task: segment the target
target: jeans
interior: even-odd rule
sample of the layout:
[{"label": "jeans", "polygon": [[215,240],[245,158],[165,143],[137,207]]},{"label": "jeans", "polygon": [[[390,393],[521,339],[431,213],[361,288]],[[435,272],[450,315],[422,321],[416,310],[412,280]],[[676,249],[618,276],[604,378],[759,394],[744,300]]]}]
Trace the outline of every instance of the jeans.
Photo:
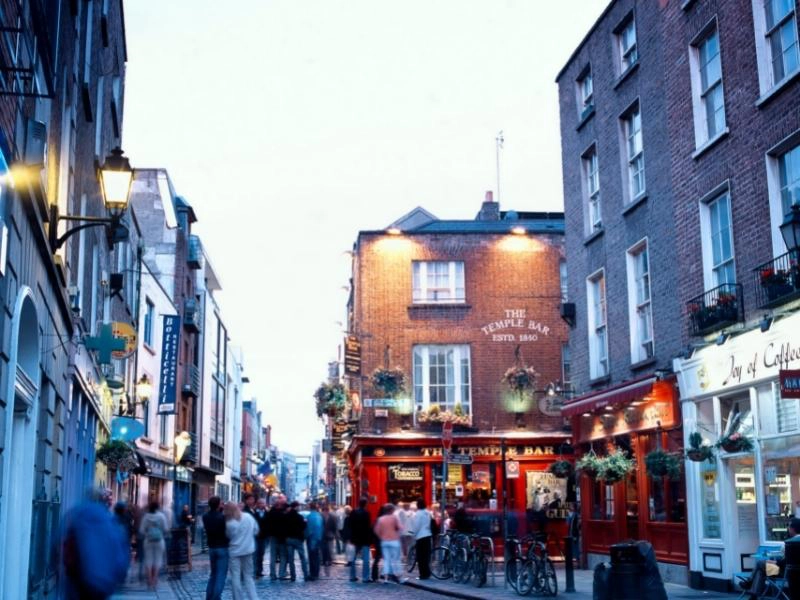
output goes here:
[{"label": "jeans", "polygon": [[251,570],[253,558],[252,553],[240,556],[230,557],[229,567],[232,584],[233,600],[245,599],[250,600],[257,600],[255,585]]},{"label": "jeans", "polygon": [[[276,567],[279,557],[283,562],[285,554],[285,544],[280,543],[277,537],[269,537],[269,552],[270,556],[269,561],[269,567],[270,579],[276,579]],[[284,568],[284,574],[285,572],[285,566]]]},{"label": "jeans", "polygon": [[229,557],[227,548],[209,548],[210,568],[210,574],[206,591],[206,600],[220,600],[225,585],[228,567]]},{"label": "jeans", "polygon": [[355,563],[360,553],[362,560],[362,580],[367,582],[370,578],[370,545],[365,545],[363,546],[356,546],[355,555],[350,567],[350,579],[356,579],[356,568]]},{"label": "jeans", "polygon": [[332,552],[334,541],[333,539],[324,539],[321,544],[322,557],[322,561],[323,565],[328,566],[332,564]]},{"label": "jeans", "polygon": [[[309,573],[304,546],[304,540],[292,538],[287,538],[286,542],[287,550],[287,561],[290,571],[290,575],[292,579],[295,579],[296,575],[294,559],[294,554],[296,551],[300,558],[303,574],[305,579],[309,579]],[[284,564],[282,561],[281,568],[282,576],[285,576]]]},{"label": "jeans", "polygon": [[419,576],[421,580],[429,579],[431,575],[430,566],[431,549],[432,537],[428,536],[416,540],[416,547],[417,563],[419,571]]},{"label": "jeans", "polygon": [[256,538],[256,547],[253,555],[254,563],[254,577],[260,577],[263,575],[263,561],[267,543],[267,538]]},{"label": "jeans", "polygon": [[397,576],[401,574],[399,563],[401,545],[399,540],[395,540],[391,541],[381,541],[381,549],[383,557],[383,575],[387,577],[391,575]]},{"label": "jeans", "polygon": [[320,570],[321,549],[320,546],[322,542],[309,539],[306,542],[308,554],[309,572],[310,578],[313,580],[319,578]]}]

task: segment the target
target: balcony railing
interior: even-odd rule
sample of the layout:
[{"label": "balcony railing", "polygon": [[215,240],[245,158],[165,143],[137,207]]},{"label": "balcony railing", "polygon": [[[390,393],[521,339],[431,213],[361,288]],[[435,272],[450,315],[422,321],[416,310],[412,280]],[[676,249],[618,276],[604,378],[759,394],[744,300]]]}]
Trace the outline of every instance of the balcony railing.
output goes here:
[{"label": "balcony railing", "polygon": [[722,284],[687,302],[691,334],[697,336],[707,334],[737,322],[744,321],[744,310],[742,288],[742,284]]},{"label": "balcony railing", "polygon": [[193,365],[186,366],[184,381],[182,387],[182,392],[184,396],[190,396],[196,398],[200,396],[200,381],[201,383],[200,371],[198,367]]},{"label": "balcony railing", "polygon": [[759,266],[754,269],[754,296],[756,305],[760,308],[772,308],[800,297],[800,250],[795,249]]},{"label": "balcony railing", "polygon": [[191,332],[198,333],[202,330],[202,313],[199,302],[193,298],[187,298],[184,303],[184,314],[183,323],[187,330]]},{"label": "balcony railing", "polygon": [[200,239],[197,235],[190,235],[189,238],[187,259],[187,263],[190,269],[200,269],[202,265],[202,247]]}]

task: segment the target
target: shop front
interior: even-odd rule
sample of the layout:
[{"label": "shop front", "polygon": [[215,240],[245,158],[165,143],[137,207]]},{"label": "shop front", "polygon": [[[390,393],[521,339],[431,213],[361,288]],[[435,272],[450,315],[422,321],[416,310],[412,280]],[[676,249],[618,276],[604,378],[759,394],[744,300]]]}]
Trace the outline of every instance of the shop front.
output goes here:
[{"label": "shop front", "polygon": [[647,471],[645,460],[650,451],[661,450],[675,457],[682,455],[683,441],[680,412],[674,378],[661,380],[652,375],[574,399],[563,407],[562,414],[571,419],[579,456],[593,453],[602,458],[612,452],[621,452],[633,461],[633,468],[618,481],[613,483],[584,474],[579,477],[582,541],[582,551],[590,568],[599,562],[608,560],[611,545],[629,539],[647,539],[653,546],[662,571],[670,581],[686,581],[688,560],[687,515],[685,484],[682,470],[679,478],[653,477]]},{"label": "shop front", "polygon": [[451,451],[453,458],[448,462],[444,478],[444,452],[440,436],[415,434],[355,435],[348,450],[353,500],[367,498],[369,511],[374,520],[381,505],[391,501],[412,503],[422,497],[429,506],[437,508],[441,504],[443,485],[447,511],[451,514],[463,502],[477,533],[495,538],[496,549],[502,553],[503,491],[505,486],[509,533],[523,534],[538,529],[547,531],[556,552],[561,539],[566,533],[567,502],[574,499],[574,487],[568,479],[561,479],[546,471],[551,463],[562,458],[572,460],[572,455],[562,455],[568,448],[569,434],[560,432],[536,433],[510,432],[506,434],[454,434]]},{"label": "shop front", "polygon": [[762,545],[780,548],[786,536],[789,519],[800,514],[800,396],[790,383],[800,368],[800,312],[771,323],[767,331],[755,329],[732,338],[721,345],[710,345],[696,352],[690,359],[675,359],[674,367],[679,379],[687,445],[691,434],[697,433],[705,446],[719,445],[714,460],[687,463],[687,495],[689,519],[691,585],[698,588],[729,589],[734,573],[753,566],[749,555]]}]

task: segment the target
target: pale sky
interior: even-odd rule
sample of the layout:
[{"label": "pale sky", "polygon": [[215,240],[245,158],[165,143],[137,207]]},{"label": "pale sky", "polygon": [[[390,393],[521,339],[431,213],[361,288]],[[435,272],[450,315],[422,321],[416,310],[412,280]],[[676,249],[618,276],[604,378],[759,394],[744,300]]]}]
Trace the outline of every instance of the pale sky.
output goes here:
[{"label": "pale sky", "polygon": [[487,190],[496,189],[495,136],[502,129],[500,200],[502,210],[563,210],[556,75],[609,0],[212,0],[125,0],[128,57],[123,146],[134,167],[166,167],[177,191],[193,205],[199,220],[196,226],[224,288],[218,299],[234,345],[243,347],[245,368],[250,381],[244,396],[257,398],[266,423],[273,426],[273,443],[295,454],[307,454],[324,430],[314,411],[313,392],[327,374],[327,362],[337,359],[345,317],[350,250],[359,230],[381,229],[419,204],[441,219],[473,219]]}]

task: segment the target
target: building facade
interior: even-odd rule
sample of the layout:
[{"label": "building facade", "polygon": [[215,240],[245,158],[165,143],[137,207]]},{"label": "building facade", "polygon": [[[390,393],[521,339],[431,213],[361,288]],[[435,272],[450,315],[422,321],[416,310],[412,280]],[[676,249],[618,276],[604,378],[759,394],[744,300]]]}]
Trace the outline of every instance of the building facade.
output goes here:
[{"label": "building facade", "polygon": [[[475,220],[440,220],[419,207],[384,230],[360,232],[353,248],[352,287],[348,310],[348,331],[358,343],[358,373],[346,361],[345,376],[350,395],[350,414],[329,418],[335,422],[354,416],[358,427],[347,440],[351,502],[366,496],[372,513],[389,500],[441,502],[443,491],[448,511],[463,501],[487,532],[500,535],[504,494],[508,509],[519,516],[529,510],[550,516],[549,530],[554,534],[562,529],[565,503],[573,494],[567,479],[558,479],[546,469],[566,449],[570,438],[559,410],[559,395],[563,390],[567,327],[560,317],[563,234],[563,214],[502,211],[489,192]],[[501,381],[506,371],[513,366],[534,368],[537,374],[533,388],[517,396]],[[405,393],[390,394],[375,385],[372,375],[377,369],[402,371],[406,380]],[[456,455],[443,478],[443,421],[455,422],[451,451]],[[525,517],[515,521],[524,527]]]}]

